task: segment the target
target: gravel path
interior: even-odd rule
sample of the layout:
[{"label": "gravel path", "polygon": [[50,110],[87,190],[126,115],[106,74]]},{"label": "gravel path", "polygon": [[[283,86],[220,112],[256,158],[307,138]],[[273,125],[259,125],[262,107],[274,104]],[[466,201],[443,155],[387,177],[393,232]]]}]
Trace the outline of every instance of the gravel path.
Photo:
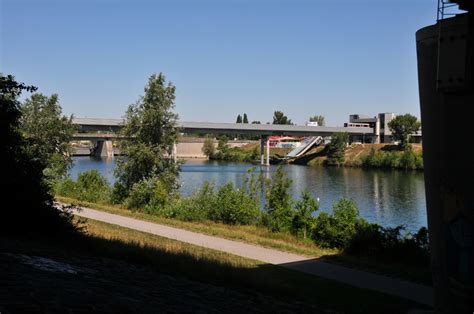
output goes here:
[{"label": "gravel path", "polygon": [[229,253],[256,260],[315,275],[324,278],[340,282],[360,288],[373,290],[404,298],[426,305],[433,306],[433,289],[426,286],[380,275],[319,261],[317,259],[258,246],[202,234],[168,226],[108,213],[88,208],[81,208],[80,212],[75,210],[74,214],[79,216],[109,223],[192,244]]}]

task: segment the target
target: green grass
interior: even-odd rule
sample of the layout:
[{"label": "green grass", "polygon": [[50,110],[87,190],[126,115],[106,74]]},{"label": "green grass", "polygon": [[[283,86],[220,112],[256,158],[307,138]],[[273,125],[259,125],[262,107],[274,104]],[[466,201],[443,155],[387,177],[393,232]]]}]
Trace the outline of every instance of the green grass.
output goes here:
[{"label": "green grass", "polygon": [[255,244],[266,247],[303,255],[311,257],[317,257],[339,253],[339,251],[334,249],[324,249],[317,246],[314,242],[309,239],[300,239],[288,234],[271,232],[268,228],[251,225],[228,225],[209,221],[199,222],[195,221],[191,222],[183,221],[175,219],[170,219],[130,210],[117,205],[103,204],[92,203],[64,197],[56,196],[58,201],[96,209],[114,214],[167,225],[200,233],[248,243]]},{"label": "green grass", "polygon": [[340,264],[349,267],[382,274],[428,285],[432,284],[430,268],[409,265],[404,263],[392,263],[384,261],[379,261],[375,258],[343,254],[339,249],[327,249],[319,247],[310,239],[305,240],[286,233],[278,233],[272,232],[266,228],[252,225],[243,226],[237,225],[228,225],[211,221],[197,222],[195,221],[191,222],[165,218],[135,211],[131,211],[118,205],[102,204],[93,203],[57,196],[58,201],[96,209],[110,213],[156,223],[163,224],[183,229],[200,233],[262,246],[279,250],[311,257],[315,257],[328,262]]},{"label": "green grass", "polygon": [[286,269],[222,252],[204,248],[189,244],[89,219],[86,223],[87,237],[82,240],[82,245],[87,245],[87,250],[95,254],[134,263],[149,265],[160,271],[185,277],[194,280],[237,289],[250,289],[286,300],[298,300],[304,302],[316,304],[324,308],[347,312],[397,313],[406,311],[420,306],[408,301],[371,291],[356,288],[310,275]]}]

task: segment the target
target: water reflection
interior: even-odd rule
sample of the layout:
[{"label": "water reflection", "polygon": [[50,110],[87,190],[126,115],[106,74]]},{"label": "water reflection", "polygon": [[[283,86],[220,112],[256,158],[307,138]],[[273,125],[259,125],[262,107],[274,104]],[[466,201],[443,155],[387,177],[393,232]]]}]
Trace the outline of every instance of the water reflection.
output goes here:
[{"label": "water reflection", "polygon": [[[298,197],[303,189],[308,189],[314,196],[320,198],[321,210],[328,211],[334,202],[343,197],[351,198],[358,204],[361,216],[373,222],[391,226],[402,224],[406,225],[408,230],[412,231],[427,225],[426,218],[426,209],[423,174],[419,172],[364,170],[355,168],[313,167],[294,165],[285,165],[284,170],[293,181],[292,190],[294,197]],[[188,195],[200,187],[204,181],[214,182],[219,186],[231,181],[238,185],[242,183],[248,169],[254,166],[249,164],[233,163],[199,160],[189,160],[181,166],[180,180],[182,185],[181,194]],[[74,166],[71,170],[71,175],[74,179],[80,172],[91,169],[97,169],[107,178],[110,183],[114,182],[113,171],[116,163],[115,159],[104,160],[85,157],[76,157]],[[257,166],[256,171],[261,172],[267,177],[271,176],[276,170],[276,166],[264,167]]]}]

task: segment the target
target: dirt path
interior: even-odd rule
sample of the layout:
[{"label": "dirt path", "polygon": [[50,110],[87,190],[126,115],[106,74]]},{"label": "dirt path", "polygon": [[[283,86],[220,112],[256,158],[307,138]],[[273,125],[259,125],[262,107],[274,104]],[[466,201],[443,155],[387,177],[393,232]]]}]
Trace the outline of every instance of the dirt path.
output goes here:
[{"label": "dirt path", "polygon": [[221,251],[256,260],[315,275],[324,278],[340,282],[360,288],[373,290],[408,299],[426,305],[433,306],[433,288],[422,285],[371,273],[319,261],[317,259],[267,248],[207,235],[149,222],[82,207],[82,211],[74,211],[76,215],[121,226],[204,247]]}]

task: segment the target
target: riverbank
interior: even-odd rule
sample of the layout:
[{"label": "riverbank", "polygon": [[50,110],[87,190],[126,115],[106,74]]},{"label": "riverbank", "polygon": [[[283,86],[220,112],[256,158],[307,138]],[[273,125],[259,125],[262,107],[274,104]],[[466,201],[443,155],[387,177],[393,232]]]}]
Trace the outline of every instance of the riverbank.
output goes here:
[{"label": "riverbank", "polygon": [[[411,150],[405,151],[400,151],[398,145],[386,144],[350,144],[344,151],[344,160],[337,166],[359,168],[386,169],[411,170],[423,170],[422,147],[420,144],[412,144]],[[312,166],[334,166],[328,164],[328,153],[326,147],[318,147],[313,149],[305,155],[293,161],[296,164],[300,164]]]},{"label": "riverbank", "polygon": [[[6,274],[0,280],[2,291],[0,310],[7,312],[62,312],[69,310],[95,313],[140,312],[154,312],[163,307],[172,312],[267,312],[356,313],[398,313],[425,308],[409,301],[362,289],[354,288],[331,281],[224,253],[199,247],[133,230],[88,219],[83,225],[87,231],[73,239],[18,239],[0,238],[0,263]],[[54,281],[54,289],[50,288]]]},{"label": "riverbank", "polygon": [[414,265],[400,261],[395,262],[385,261],[380,261],[376,258],[369,256],[356,256],[344,253],[341,249],[328,249],[322,248],[309,239],[303,239],[284,232],[273,232],[264,227],[253,225],[231,225],[209,221],[185,221],[177,219],[166,218],[137,211],[131,211],[119,205],[100,204],[82,201],[58,196],[57,200],[65,203],[69,203],[101,210],[110,213],[137,219],[171,226],[204,234],[221,237],[227,239],[234,240],[303,255],[310,257],[316,257],[324,261],[343,265],[357,269],[369,271],[416,282],[431,285],[431,275],[428,268],[423,265]]}]

